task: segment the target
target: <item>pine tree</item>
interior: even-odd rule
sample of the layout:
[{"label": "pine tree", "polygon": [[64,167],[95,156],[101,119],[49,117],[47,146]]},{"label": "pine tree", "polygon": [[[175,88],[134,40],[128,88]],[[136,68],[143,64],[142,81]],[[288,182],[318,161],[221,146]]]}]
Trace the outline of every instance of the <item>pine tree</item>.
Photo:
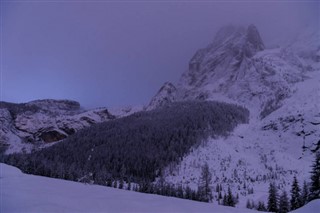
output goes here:
[{"label": "pine tree", "polygon": [[192,190],[192,200],[199,200],[199,198],[198,194],[196,190]]},{"label": "pine tree", "polygon": [[123,189],[124,185],[124,180],[121,178],[119,182],[119,186],[118,187],[119,189]]},{"label": "pine tree", "polygon": [[221,200],[222,199],[222,195],[221,191],[219,191],[218,196],[218,200]]},{"label": "pine tree", "polygon": [[212,201],[213,198],[211,188],[210,188],[212,176],[211,172],[209,171],[209,167],[207,163],[202,167],[202,169],[198,191],[200,198],[201,201],[208,202]]},{"label": "pine tree", "polygon": [[176,190],[176,196],[180,198],[184,198],[184,191],[182,185],[180,184]]},{"label": "pine tree", "polygon": [[216,192],[220,192],[220,187],[218,183],[216,186]]},{"label": "pine tree", "polygon": [[310,188],[309,201],[320,198],[320,153],[319,151],[316,155],[316,157],[315,161],[312,166],[311,177],[311,183]]},{"label": "pine tree", "polygon": [[302,206],[308,203],[309,197],[309,191],[308,186],[306,181],[304,181],[301,195],[301,204]]},{"label": "pine tree", "polygon": [[114,180],[113,185],[114,188],[118,188],[118,184],[117,180]]},{"label": "pine tree", "polygon": [[291,210],[294,210],[300,207],[301,207],[300,192],[301,191],[297,180],[296,175],[293,180],[291,191],[291,198],[290,202],[291,206]]},{"label": "pine tree", "polygon": [[108,177],[106,185],[109,187],[113,186],[112,185],[112,180],[113,179],[109,178]]},{"label": "pine tree", "polygon": [[190,187],[188,185],[185,189],[185,198],[188,199],[192,199],[192,191]]},{"label": "pine tree", "polygon": [[258,202],[257,211],[267,211],[266,207],[265,206],[264,202],[260,201]]},{"label": "pine tree", "polygon": [[267,206],[269,212],[277,212],[278,208],[278,196],[277,189],[274,183],[270,183],[269,188],[268,204],[268,208]]},{"label": "pine tree", "polygon": [[227,197],[225,193],[223,197],[222,205],[227,206]]},{"label": "pine tree", "polygon": [[289,202],[288,197],[286,191],[283,191],[280,197],[279,202],[279,213],[285,213],[289,212],[290,208],[289,207]]},{"label": "pine tree", "polygon": [[231,206],[234,207],[235,205],[235,200],[233,195],[232,194],[230,187],[228,187],[227,203],[227,206]]},{"label": "pine tree", "polygon": [[252,209],[252,206],[250,200],[248,199],[246,203],[246,208],[251,209]]},{"label": "pine tree", "polygon": [[235,200],[235,204],[239,203],[239,194],[237,193]]},{"label": "pine tree", "polygon": [[139,190],[138,185],[136,184],[134,184],[133,188],[133,192],[134,191],[138,192]]}]

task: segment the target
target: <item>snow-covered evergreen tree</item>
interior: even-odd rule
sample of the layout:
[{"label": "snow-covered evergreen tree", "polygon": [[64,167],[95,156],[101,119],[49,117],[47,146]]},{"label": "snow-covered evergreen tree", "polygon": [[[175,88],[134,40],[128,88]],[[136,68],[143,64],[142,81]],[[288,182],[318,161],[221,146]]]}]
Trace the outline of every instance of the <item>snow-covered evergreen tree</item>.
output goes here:
[{"label": "snow-covered evergreen tree", "polygon": [[285,213],[289,212],[290,208],[289,207],[289,202],[288,198],[287,193],[286,191],[283,191],[279,199],[279,213]]},{"label": "snow-covered evergreen tree", "polygon": [[223,197],[222,205],[226,206],[227,204],[227,195],[225,193]]},{"label": "snow-covered evergreen tree", "polygon": [[319,199],[320,197],[320,153],[318,153],[317,152],[315,161],[312,166],[311,177],[310,193],[309,200]]},{"label": "snow-covered evergreen tree", "polygon": [[260,201],[259,200],[258,205],[256,209],[259,211],[267,211],[266,207],[265,206],[264,202]]},{"label": "snow-covered evergreen tree", "polygon": [[278,210],[278,194],[277,189],[275,185],[275,183],[270,183],[269,188],[268,204],[267,209],[270,212],[277,212]]},{"label": "snow-covered evergreen tree", "polygon": [[121,189],[123,189],[124,185],[124,180],[122,179],[120,179],[118,188]]},{"label": "snow-covered evergreen tree", "polygon": [[308,185],[306,181],[304,181],[301,195],[301,205],[304,205],[308,203],[309,197],[309,190]]},{"label": "snow-covered evergreen tree", "polygon": [[188,199],[192,199],[192,190],[188,185],[185,189],[185,198]]},{"label": "snow-covered evergreen tree", "polygon": [[254,208],[253,207],[250,200],[248,199],[246,203],[246,208],[250,209]]},{"label": "snow-covered evergreen tree", "polygon": [[294,210],[300,207],[301,207],[301,196],[300,194],[301,190],[300,188],[296,177],[294,177],[291,190],[291,198],[290,202],[291,206],[291,210]]},{"label": "snow-covered evergreen tree", "polygon": [[118,183],[116,179],[113,183],[113,187],[116,188],[118,188]]},{"label": "snow-covered evergreen tree", "polygon": [[209,167],[207,163],[206,162],[202,168],[202,169],[198,191],[200,198],[201,201],[209,202],[212,201],[213,198],[211,188],[211,183],[212,175],[210,171],[209,172]]},{"label": "snow-covered evergreen tree", "polygon": [[232,188],[228,187],[227,201],[226,205],[229,206],[230,206],[234,207],[236,203],[235,200],[235,199],[231,191],[231,189]]}]

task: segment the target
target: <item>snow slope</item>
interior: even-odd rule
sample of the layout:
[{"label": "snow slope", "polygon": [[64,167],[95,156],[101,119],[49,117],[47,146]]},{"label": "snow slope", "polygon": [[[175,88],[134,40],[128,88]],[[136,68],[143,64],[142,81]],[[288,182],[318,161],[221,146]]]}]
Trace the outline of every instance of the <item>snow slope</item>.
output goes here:
[{"label": "snow slope", "polygon": [[292,213],[316,213],[320,211],[320,199],[316,199],[318,200],[314,200],[302,207],[298,209],[291,212]]},{"label": "snow slope", "polygon": [[[308,79],[295,85],[295,95],[285,100],[283,106],[269,115],[268,117],[262,120],[252,118],[248,124],[239,125],[229,137],[223,138],[210,139],[182,159],[181,163],[174,168],[167,168],[166,181],[176,184],[188,185],[195,189],[197,188],[202,166],[206,161],[213,175],[212,182],[213,193],[215,197],[219,194],[214,191],[216,184],[221,184],[223,188],[222,195],[225,194],[229,185],[234,193],[238,194],[240,199],[239,206],[244,207],[248,199],[255,202],[262,201],[266,203],[267,199],[269,182],[275,182],[283,190],[290,192],[291,185],[294,175],[299,179],[300,186],[304,180],[309,180],[309,176],[313,159],[312,150],[315,150],[320,137],[319,125],[314,125],[314,123],[320,123],[320,72],[311,72]],[[254,189],[254,194],[249,193],[250,189]]]},{"label": "snow slope", "polygon": [[238,209],[199,202],[161,196],[146,194],[94,185],[87,185],[75,182],[24,174],[16,168],[5,164],[0,164],[0,213],[31,212],[115,212],[206,212],[228,213],[241,212],[256,212],[248,209]]}]

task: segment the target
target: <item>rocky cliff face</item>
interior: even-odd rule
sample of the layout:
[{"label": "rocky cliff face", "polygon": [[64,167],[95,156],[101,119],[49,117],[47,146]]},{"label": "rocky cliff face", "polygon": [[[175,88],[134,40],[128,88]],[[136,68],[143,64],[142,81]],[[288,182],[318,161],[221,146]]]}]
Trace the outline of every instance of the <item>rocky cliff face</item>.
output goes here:
[{"label": "rocky cliff face", "polygon": [[[264,118],[282,105],[283,100],[291,96],[294,91],[292,89],[294,84],[306,79],[306,73],[316,69],[299,56],[292,48],[265,49],[264,44],[257,29],[253,24],[246,28],[242,27],[227,26],[220,29],[217,33],[212,43],[205,48],[198,50],[189,62],[189,69],[182,76],[178,84],[174,95],[165,96],[159,93],[151,100],[157,100],[158,103],[166,102],[165,99],[172,101],[189,100],[197,99],[204,100],[220,100],[234,102],[244,105],[250,109],[251,113],[257,117]],[[150,105],[154,106],[155,102],[151,101]]]},{"label": "rocky cliff face", "polygon": [[81,129],[91,126],[93,124],[115,119],[117,117],[109,113],[109,112],[106,108],[102,108],[91,110],[82,110],[78,102],[66,100],[39,100],[26,103],[18,104],[3,102],[0,103],[0,122],[1,126],[0,131],[0,143],[2,147],[9,147],[8,152],[22,151],[23,148],[28,150],[36,144],[40,145],[44,143],[59,141]]},{"label": "rocky cliff face", "polygon": [[150,103],[146,108],[146,110],[151,110],[165,105],[171,102],[175,101],[176,91],[177,90],[175,86],[171,83],[170,82],[166,82],[160,89],[150,102]]}]

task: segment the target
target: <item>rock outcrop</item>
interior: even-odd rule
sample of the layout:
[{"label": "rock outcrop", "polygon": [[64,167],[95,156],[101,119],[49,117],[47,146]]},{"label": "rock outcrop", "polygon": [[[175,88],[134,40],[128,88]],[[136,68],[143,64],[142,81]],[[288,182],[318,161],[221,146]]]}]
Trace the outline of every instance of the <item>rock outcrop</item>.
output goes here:
[{"label": "rock outcrop", "polygon": [[189,69],[182,76],[178,84],[175,88],[175,92],[171,94],[159,91],[155,96],[150,103],[149,108],[155,108],[162,105],[168,101],[199,100],[218,100],[234,102],[249,108],[252,114],[256,117],[264,118],[272,112],[280,107],[284,99],[288,98],[294,92],[293,85],[305,79],[305,73],[313,69],[300,58],[298,54],[289,48],[266,49],[258,30],[253,24],[246,28],[242,27],[229,26],[223,27],[218,31],[212,43],[205,48],[198,50],[189,62]]},{"label": "rock outcrop", "polygon": [[8,152],[18,152],[25,148],[27,151],[34,147],[34,145],[59,141],[80,130],[96,123],[104,122],[115,118],[117,117],[113,115],[105,108],[100,108],[92,110],[83,110],[78,102],[67,100],[54,100],[48,99],[46,100],[38,100],[20,104],[0,102],[0,122],[1,126],[0,131],[0,148],[8,148]]},{"label": "rock outcrop", "polygon": [[168,82],[166,82],[159,90],[155,96],[154,96],[150,102],[150,103],[146,108],[146,110],[151,110],[165,105],[174,101],[175,100],[176,92],[177,89],[176,88],[172,83]]}]

